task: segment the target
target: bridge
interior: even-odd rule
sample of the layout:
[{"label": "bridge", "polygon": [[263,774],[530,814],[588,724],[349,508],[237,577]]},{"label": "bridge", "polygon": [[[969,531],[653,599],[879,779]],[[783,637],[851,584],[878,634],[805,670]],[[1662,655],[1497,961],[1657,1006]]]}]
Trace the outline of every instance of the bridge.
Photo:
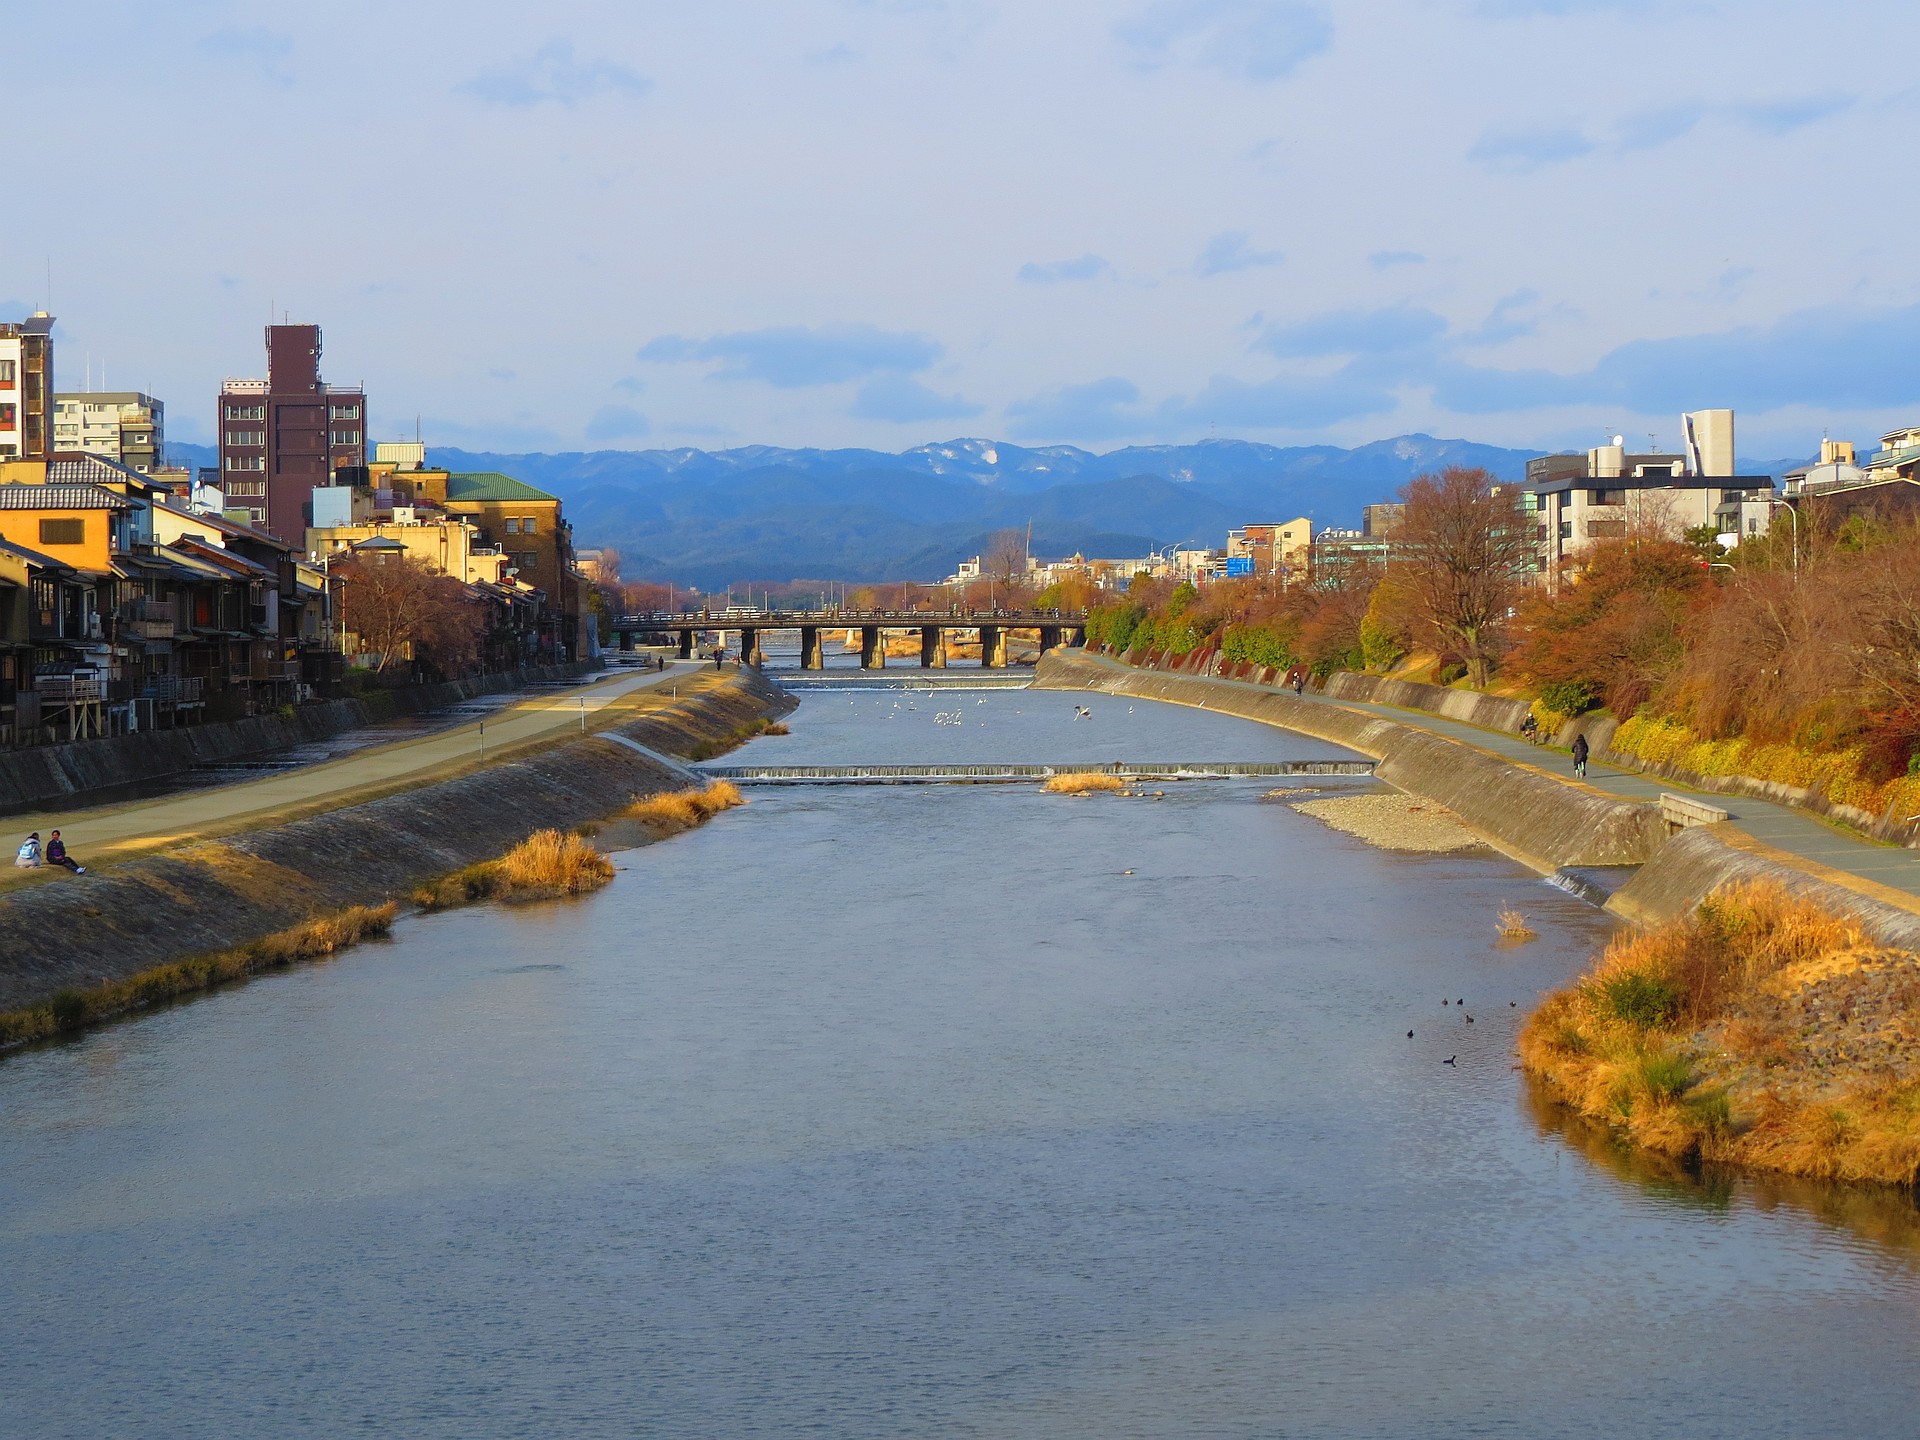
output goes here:
[{"label": "bridge", "polygon": [[[824,670],[823,631],[858,631],[861,669],[878,670],[886,667],[884,635],[888,632],[918,632],[920,646],[919,665],[930,670],[947,667],[947,638],[955,631],[978,632],[983,669],[1004,668],[1007,663],[1007,638],[1014,631],[1034,632],[1041,654],[1061,646],[1084,644],[1084,613],[1071,611],[1043,610],[952,611],[945,613],[910,611],[723,611],[692,613],[661,613],[621,616],[610,625],[623,650],[632,650],[638,636],[653,635],[675,644],[680,658],[693,658],[698,635],[718,634],[720,648],[734,650],[746,664],[763,664],[760,636],[773,631],[799,632],[802,670]],[[726,635],[738,632],[737,645],[726,645]]]}]

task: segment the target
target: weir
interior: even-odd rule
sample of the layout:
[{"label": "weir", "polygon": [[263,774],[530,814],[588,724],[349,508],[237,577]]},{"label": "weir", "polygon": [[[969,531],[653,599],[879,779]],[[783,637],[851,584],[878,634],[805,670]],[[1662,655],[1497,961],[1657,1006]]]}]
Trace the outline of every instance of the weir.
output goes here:
[{"label": "weir", "polygon": [[817,766],[738,766],[704,765],[694,767],[701,776],[747,784],[1019,783],[1073,774],[1105,774],[1130,779],[1182,780],[1245,777],[1292,777],[1307,776],[1372,778],[1376,769],[1373,761],[1290,761],[1286,762],[1133,762],[1041,764],[936,764]]}]

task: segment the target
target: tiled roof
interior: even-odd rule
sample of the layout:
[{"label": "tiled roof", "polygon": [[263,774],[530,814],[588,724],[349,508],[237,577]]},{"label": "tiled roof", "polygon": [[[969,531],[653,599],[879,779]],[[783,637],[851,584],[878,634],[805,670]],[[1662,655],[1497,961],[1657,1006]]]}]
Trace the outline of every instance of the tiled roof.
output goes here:
[{"label": "tiled roof", "polygon": [[68,452],[55,454],[48,462],[47,483],[86,484],[129,483],[146,488],[153,488],[153,480],[127,466],[99,455],[90,453]]},{"label": "tiled roof", "polygon": [[0,540],[0,550],[25,559],[31,564],[42,568],[63,571],[71,571],[72,567],[64,562],[26,547]]},{"label": "tiled roof", "polygon": [[557,497],[495,471],[461,474],[449,474],[447,482],[447,495],[449,502],[555,501]]},{"label": "tiled roof", "polygon": [[126,499],[97,485],[58,483],[50,482],[43,484],[0,484],[0,509],[25,510],[56,510],[97,509],[124,510],[132,508]]}]

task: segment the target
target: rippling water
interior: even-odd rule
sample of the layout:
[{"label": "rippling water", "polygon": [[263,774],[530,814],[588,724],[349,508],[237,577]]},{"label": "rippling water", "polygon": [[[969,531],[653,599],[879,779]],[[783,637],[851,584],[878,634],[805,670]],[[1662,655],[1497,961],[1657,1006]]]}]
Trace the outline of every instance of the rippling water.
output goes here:
[{"label": "rippling water", "polygon": [[[1510,1064],[1512,1033],[1537,992],[1568,977],[1610,929],[1602,914],[1494,856],[1385,856],[1264,799],[1260,782],[1167,784],[1164,801],[1049,797],[1028,786],[770,789],[696,833],[621,856],[615,885],[584,902],[407,919],[392,940],[0,1064],[0,1433],[186,1435],[1775,1436],[1912,1434],[1920,1408],[1920,1310],[1907,1211],[1881,1197],[1702,1181],[1632,1162],[1537,1110]],[[907,702],[898,694],[817,695],[746,760],[1319,759],[1329,747],[1221,716],[1103,699],[1076,722],[1073,697],[1022,692]],[[1543,939],[1500,949],[1491,918],[1507,902],[1524,909]]]}]

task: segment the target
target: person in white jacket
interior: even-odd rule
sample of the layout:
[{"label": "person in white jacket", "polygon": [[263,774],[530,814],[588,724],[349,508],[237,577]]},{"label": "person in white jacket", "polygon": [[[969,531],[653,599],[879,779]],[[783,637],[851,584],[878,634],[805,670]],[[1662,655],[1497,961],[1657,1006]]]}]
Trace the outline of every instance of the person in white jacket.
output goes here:
[{"label": "person in white jacket", "polygon": [[18,849],[15,862],[16,868],[39,868],[43,865],[39,832],[32,832]]}]

